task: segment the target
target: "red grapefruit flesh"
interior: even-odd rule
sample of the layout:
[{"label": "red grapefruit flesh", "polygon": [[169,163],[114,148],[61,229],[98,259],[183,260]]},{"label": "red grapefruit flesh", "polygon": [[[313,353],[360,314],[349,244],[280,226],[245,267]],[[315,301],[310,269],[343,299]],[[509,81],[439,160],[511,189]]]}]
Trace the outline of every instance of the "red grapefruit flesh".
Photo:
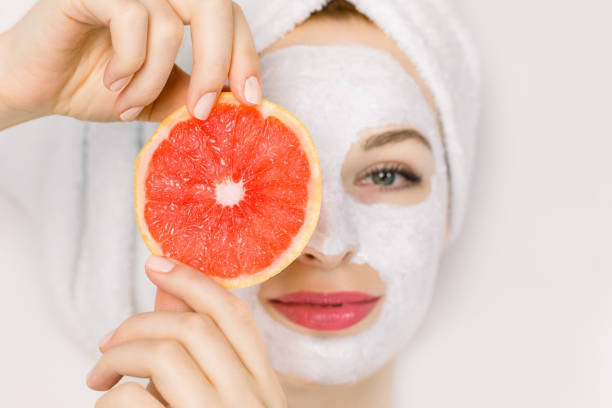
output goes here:
[{"label": "red grapefruit flesh", "polygon": [[194,267],[229,288],[243,287],[261,282],[277,274],[299,256],[313,232],[319,216],[321,196],[321,177],[318,156],[308,131],[300,121],[283,108],[265,100],[257,107],[242,105],[229,93],[222,93],[207,119],[202,121],[192,117],[184,106],[163,121],[142,149],[135,163],[135,208],[138,227],[144,242],[153,254],[169,257]]}]

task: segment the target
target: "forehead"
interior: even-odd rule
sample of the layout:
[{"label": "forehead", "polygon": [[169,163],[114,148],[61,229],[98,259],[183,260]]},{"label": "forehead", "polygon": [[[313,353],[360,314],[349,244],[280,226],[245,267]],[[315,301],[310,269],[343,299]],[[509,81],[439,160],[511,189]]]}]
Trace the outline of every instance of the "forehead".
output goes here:
[{"label": "forehead", "polygon": [[345,16],[341,18],[330,16],[320,16],[316,18],[311,18],[298,25],[292,30],[266,48],[261,54],[263,56],[270,52],[287,47],[297,45],[323,45],[356,44],[385,51],[393,57],[416,82],[424,96],[426,101],[433,111],[437,113],[437,108],[434,101],[433,95],[410,58],[400,49],[398,45],[375,24],[368,20],[354,16]]},{"label": "forehead", "polygon": [[[435,115],[415,81],[391,55],[382,50],[356,45],[306,46],[297,45],[285,48],[266,54],[261,60],[262,77],[265,97],[285,107],[302,120],[311,133],[318,147],[329,143],[328,138],[333,136],[336,146],[354,142],[363,130],[390,125],[401,126],[417,129],[432,145],[437,137],[437,124]],[[339,135],[352,135],[348,140],[340,140]]]}]

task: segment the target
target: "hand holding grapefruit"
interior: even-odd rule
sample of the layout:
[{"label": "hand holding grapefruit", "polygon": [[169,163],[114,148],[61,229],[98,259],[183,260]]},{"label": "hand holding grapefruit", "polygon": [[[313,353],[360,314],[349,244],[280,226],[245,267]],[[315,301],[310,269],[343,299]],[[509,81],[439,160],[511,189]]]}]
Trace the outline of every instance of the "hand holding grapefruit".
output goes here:
[{"label": "hand holding grapefruit", "polygon": [[196,268],[228,288],[243,287],[261,282],[277,274],[299,256],[313,232],[319,216],[321,197],[321,176],[318,156],[313,142],[305,126],[289,112],[277,105],[265,100],[258,106],[241,105],[230,93],[222,93],[207,119],[203,121],[192,117],[183,106],[164,120],[144,146],[136,159],[134,174],[134,200],[137,224],[143,240],[153,254],[172,258]]}]

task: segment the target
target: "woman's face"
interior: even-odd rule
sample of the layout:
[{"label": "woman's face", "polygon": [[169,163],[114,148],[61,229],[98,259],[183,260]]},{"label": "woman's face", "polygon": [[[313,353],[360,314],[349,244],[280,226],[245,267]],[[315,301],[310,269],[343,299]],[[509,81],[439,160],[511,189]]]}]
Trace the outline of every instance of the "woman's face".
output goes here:
[{"label": "woman's face", "polygon": [[[297,28],[268,50],[261,60],[265,97],[286,107],[301,119],[311,132],[320,156],[323,179],[322,209],[317,229],[301,256],[280,274],[260,285],[236,291],[250,306],[266,340],[275,367],[285,375],[322,383],[341,383],[356,380],[368,375],[386,362],[401,349],[419,325],[429,302],[440,254],[446,234],[447,181],[437,117],[427,92],[411,73],[412,67],[391,41],[364,19],[337,19],[314,19]],[[348,41],[352,46],[337,46]],[[393,55],[405,59],[400,63]]]},{"label": "woman's face", "polygon": [[[321,337],[354,335],[368,328],[376,319],[384,301],[385,285],[377,271],[366,263],[355,263],[353,259],[359,248],[351,244],[338,253],[324,253],[310,246],[306,247],[301,256],[280,274],[262,284],[259,293],[260,301],[270,315],[280,323],[291,329],[308,335]],[[431,187],[431,178],[435,172],[435,161],[429,143],[419,132],[408,127],[391,125],[369,129],[358,136],[344,159],[339,177],[344,191],[347,195],[364,204],[385,203],[403,206],[410,206],[423,201],[429,194]],[[315,299],[298,299],[294,302],[282,300],[293,294],[305,291],[321,293],[356,292],[361,293],[346,295],[349,301],[357,297],[353,303],[341,303],[341,294],[334,299],[330,295],[318,301],[331,302],[333,306],[321,307]],[[323,207],[326,200],[323,195]],[[343,214],[333,214],[337,217]]]}]

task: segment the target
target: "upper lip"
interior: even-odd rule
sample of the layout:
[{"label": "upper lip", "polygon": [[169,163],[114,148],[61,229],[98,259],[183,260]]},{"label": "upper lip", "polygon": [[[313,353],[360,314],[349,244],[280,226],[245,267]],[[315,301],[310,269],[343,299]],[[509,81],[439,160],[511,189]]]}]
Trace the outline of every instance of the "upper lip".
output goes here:
[{"label": "upper lip", "polygon": [[269,299],[270,302],[301,304],[326,305],[336,305],[351,303],[359,303],[372,301],[377,299],[380,297],[357,291],[322,292],[308,291],[297,291],[273,298]]}]

